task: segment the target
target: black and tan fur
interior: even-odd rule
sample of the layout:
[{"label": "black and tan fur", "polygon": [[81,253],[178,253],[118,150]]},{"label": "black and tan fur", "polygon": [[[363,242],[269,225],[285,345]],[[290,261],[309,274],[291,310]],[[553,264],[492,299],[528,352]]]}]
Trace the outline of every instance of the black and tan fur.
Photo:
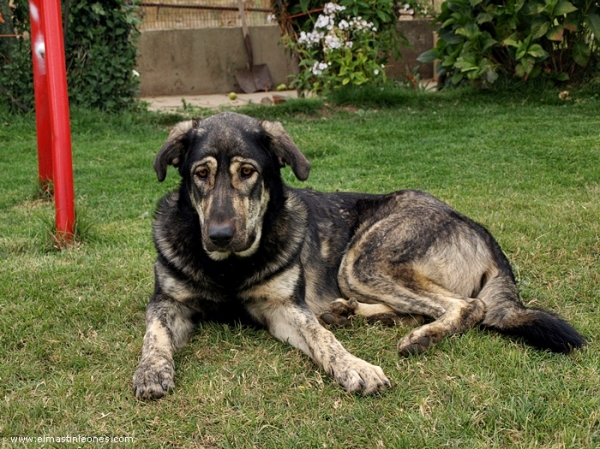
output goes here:
[{"label": "black and tan fur", "polygon": [[584,339],[566,322],[550,312],[523,307],[509,263],[493,237],[482,227],[425,192],[406,190],[384,195],[349,193],[325,193],[288,187],[281,181],[280,168],[288,163],[299,180],[307,179],[311,166],[279,123],[260,121],[238,114],[223,113],[201,121],[190,120],[175,126],[153,164],[161,182],[165,179],[168,164],[177,166],[182,179],[179,189],[165,197],[158,206],[154,228],[154,238],[158,255],[155,265],[155,292],[147,308],[145,336],[140,364],[132,380],[137,398],[158,398],[174,387],[173,352],[185,344],[198,320],[231,319],[244,316],[267,328],[272,335],[303,351],[347,390],[371,393],[391,386],[382,370],[348,353],[326,326],[345,323],[353,314],[393,324],[409,316],[418,326],[398,342],[398,353],[405,355],[419,353],[447,336],[477,325],[520,337],[537,348],[566,353],[585,344]]}]

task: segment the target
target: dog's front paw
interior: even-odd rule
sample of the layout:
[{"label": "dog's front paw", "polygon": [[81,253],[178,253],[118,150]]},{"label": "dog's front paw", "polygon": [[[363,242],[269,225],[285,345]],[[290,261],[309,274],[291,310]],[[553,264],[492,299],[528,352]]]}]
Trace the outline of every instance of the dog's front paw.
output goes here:
[{"label": "dog's front paw", "polygon": [[347,300],[343,298],[338,298],[330,304],[329,309],[320,316],[320,321],[327,325],[342,326],[348,324],[350,318],[355,315],[358,308],[358,303],[353,297]]},{"label": "dog's front paw", "polygon": [[356,357],[351,356],[329,367],[329,372],[335,379],[339,383],[349,392],[360,392],[364,394],[372,394],[389,388],[391,384],[381,368]]},{"label": "dog's front paw", "polygon": [[174,366],[172,360],[161,357],[149,357],[141,361],[133,377],[133,387],[136,398],[141,399],[157,399],[166,395],[168,391],[174,389]]}]

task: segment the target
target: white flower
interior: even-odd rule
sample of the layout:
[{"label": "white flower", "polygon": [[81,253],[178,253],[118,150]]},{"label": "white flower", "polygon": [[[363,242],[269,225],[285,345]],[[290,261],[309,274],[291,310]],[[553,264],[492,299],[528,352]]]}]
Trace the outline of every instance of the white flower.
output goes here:
[{"label": "white flower", "polygon": [[350,26],[350,24],[344,19],[343,19],[339,22],[338,27],[341,30],[345,30],[349,28]]},{"label": "white flower", "polygon": [[335,3],[331,2],[324,4],[324,8],[323,10],[324,14],[329,15],[335,15],[337,12],[345,10],[346,8]]},{"label": "white flower", "polygon": [[364,31],[369,30],[376,31],[377,29],[372,22],[367,22],[369,21],[364,20],[359,16],[360,17],[355,17],[350,20],[349,26],[356,31]]},{"label": "white flower", "polygon": [[318,67],[319,62],[315,62],[311,68],[311,72],[315,75],[318,76],[322,74],[322,69],[321,71]]},{"label": "white flower", "polygon": [[343,44],[339,37],[332,33],[330,33],[325,36],[324,45],[324,49],[325,51],[329,51],[334,49],[341,48]]},{"label": "white flower", "polygon": [[324,70],[325,70],[329,67],[330,63],[328,63],[316,61],[313,65],[310,70],[314,75],[318,76],[322,75]]},{"label": "white flower", "polygon": [[333,18],[327,15],[320,14],[314,26],[315,29],[323,28],[327,28],[329,25],[333,25]]},{"label": "white flower", "polygon": [[353,43],[352,41],[348,41],[345,43],[345,47],[351,49],[353,47]]},{"label": "white flower", "polygon": [[137,70],[133,70],[132,72],[134,76],[139,77],[140,75],[140,74]]},{"label": "white flower", "polygon": [[298,41],[299,44],[304,44],[308,47],[311,47],[320,44],[320,41],[324,38],[324,33],[314,30],[310,33],[306,34],[308,33],[301,31]]},{"label": "white flower", "polygon": [[373,72],[375,76],[376,74],[376,76],[380,73],[378,69],[375,69]]},{"label": "white flower", "polygon": [[277,21],[277,18],[275,14],[269,14],[267,17],[267,21],[268,23],[272,23]]}]

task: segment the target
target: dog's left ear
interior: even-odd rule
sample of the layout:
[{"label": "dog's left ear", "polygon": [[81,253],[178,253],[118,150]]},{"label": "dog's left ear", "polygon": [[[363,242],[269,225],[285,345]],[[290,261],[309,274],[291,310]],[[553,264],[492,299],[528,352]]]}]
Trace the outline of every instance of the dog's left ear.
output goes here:
[{"label": "dog's left ear", "polygon": [[303,181],[307,179],[309,175],[311,166],[309,161],[301,152],[288,133],[284,129],[280,122],[262,121],[260,124],[271,138],[271,149],[278,158],[282,167],[286,164],[290,165],[295,175],[299,180]]},{"label": "dog's left ear", "polygon": [[188,120],[177,124],[171,131],[166,141],[157,155],[154,162],[153,166],[157,174],[158,179],[161,183],[166,178],[167,166],[172,165],[176,167],[183,162],[189,143],[189,131],[195,128],[198,124],[198,120]]}]

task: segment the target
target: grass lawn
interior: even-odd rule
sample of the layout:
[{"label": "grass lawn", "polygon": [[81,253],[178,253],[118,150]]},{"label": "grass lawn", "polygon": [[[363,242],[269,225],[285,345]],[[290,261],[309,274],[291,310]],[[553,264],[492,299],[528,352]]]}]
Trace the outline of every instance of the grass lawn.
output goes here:
[{"label": "grass lawn", "polygon": [[[473,330],[448,339],[424,355],[399,359],[395,344],[409,328],[370,326],[358,320],[335,334],[352,353],[384,368],[394,387],[378,397],[350,396],[302,354],[259,330],[206,323],[176,357],[176,391],[159,402],[138,402],[134,397],[130,383],[139,358],[144,330],[144,309],[153,289],[151,218],[157,199],[176,186],[179,178],[171,168],[164,184],[157,183],[151,162],[178,116],[143,113],[111,116],[83,111],[72,111],[72,136],[76,198],[82,242],[59,252],[52,245],[53,204],[36,196],[36,143],[34,118],[0,114],[0,419],[0,447],[33,446],[12,441],[13,437],[133,438],[136,447],[255,448],[600,448],[600,197],[600,97],[583,94],[567,101],[546,97],[477,95],[466,92],[442,94],[400,94],[386,107],[362,101],[361,106],[328,106],[316,101],[245,109],[250,115],[280,120],[314,165],[306,186],[316,189],[384,192],[405,188],[425,189],[491,229],[512,261],[525,302],[561,313],[590,341],[588,347],[569,356],[539,352],[500,335]],[[290,184],[300,185],[287,168],[283,175]],[[36,446],[55,447],[65,445],[48,442]]]}]

